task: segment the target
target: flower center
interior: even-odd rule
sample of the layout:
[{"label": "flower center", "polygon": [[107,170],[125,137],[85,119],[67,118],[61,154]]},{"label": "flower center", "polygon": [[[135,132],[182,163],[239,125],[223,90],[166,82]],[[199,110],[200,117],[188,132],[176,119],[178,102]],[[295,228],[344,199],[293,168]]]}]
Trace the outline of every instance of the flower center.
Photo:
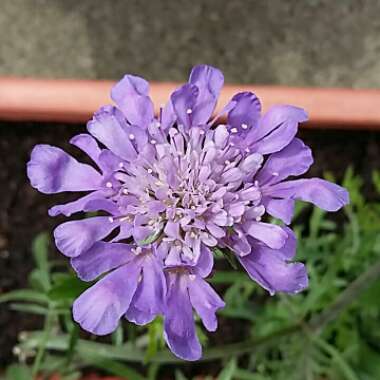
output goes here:
[{"label": "flower center", "polygon": [[188,132],[181,129],[170,128],[167,140],[148,144],[147,148],[140,151],[137,159],[132,162],[121,163],[114,176],[121,188],[113,198],[117,204],[121,215],[120,219],[133,225],[133,237],[142,245],[149,244],[157,240],[169,243],[186,256],[199,256],[200,242],[208,246],[215,246],[218,239],[225,237],[227,228],[242,222],[245,213],[260,205],[261,195],[260,190],[253,180],[253,175],[262,164],[262,155],[243,153],[231,144],[228,131],[225,126],[220,126],[213,130],[206,131],[194,127]]}]

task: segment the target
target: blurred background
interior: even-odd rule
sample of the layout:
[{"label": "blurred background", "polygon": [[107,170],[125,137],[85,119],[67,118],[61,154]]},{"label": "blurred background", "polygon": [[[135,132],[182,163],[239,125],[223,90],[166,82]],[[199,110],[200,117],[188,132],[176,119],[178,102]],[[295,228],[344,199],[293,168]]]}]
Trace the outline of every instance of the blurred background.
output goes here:
[{"label": "blurred background", "polygon": [[178,1],[162,0],[149,1],[113,0],[2,0],[0,6],[0,74],[25,76],[116,79],[126,73],[137,73],[151,80],[184,80],[190,68],[196,63],[206,63],[220,67],[225,74],[227,82],[319,86],[380,87],[380,10],[380,2],[376,0],[344,0],[337,2],[326,0],[269,0],[235,0],[231,1],[211,0]]},{"label": "blurred background", "polygon": [[[300,136],[314,151],[315,163],[308,176],[322,176],[346,186],[350,192],[352,205],[332,216],[299,205],[294,227],[300,239],[297,259],[307,263],[310,276],[310,289],[295,297],[279,296],[269,297],[241,272],[225,267],[211,280],[229,305],[219,315],[220,329],[214,334],[200,333],[205,349],[206,362],[188,364],[174,361],[163,349],[160,319],[147,330],[125,323],[113,336],[98,340],[79,331],[70,318],[70,308],[73,300],[84,288],[69,270],[67,260],[61,257],[50,240],[52,229],[64,219],[47,217],[47,209],[56,203],[68,201],[66,194],[46,198],[31,188],[25,174],[25,164],[34,145],[41,142],[56,145],[83,159],[67,142],[74,134],[86,131],[84,124],[12,122],[3,119],[0,123],[0,380],[31,380],[33,371],[42,373],[46,379],[76,380],[89,375],[114,375],[132,380],[150,379],[291,380],[380,380],[379,291],[380,251],[380,133],[375,130],[348,131],[338,125],[333,129],[301,129]],[[380,0],[251,0],[139,0],[0,0],[0,76],[52,78],[105,79],[116,80],[126,73],[133,73],[154,81],[185,81],[192,66],[199,63],[211,64],[223,70],[227,83],[380,89]],[[338,313],[332,312],[342,298],[345,303]],[[61,377],[49,378],[58,372]]]}]

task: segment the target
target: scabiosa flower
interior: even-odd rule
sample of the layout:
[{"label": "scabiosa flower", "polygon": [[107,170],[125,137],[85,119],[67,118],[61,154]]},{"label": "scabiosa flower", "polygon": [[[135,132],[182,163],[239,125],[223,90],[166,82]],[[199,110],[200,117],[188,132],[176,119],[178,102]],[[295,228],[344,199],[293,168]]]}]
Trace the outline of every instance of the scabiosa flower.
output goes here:
[{"label": "scabiosa flower", "polygon": [[[303,264],[290,262],[295,255],[296,239],[288,225],[292,218],[295,199],[308,201],[328,211],[335,211],[348,203],[348,194],[343,188],[318,178],[291,180],[286,179],[305,173],[312,163],[311,151],[296,136],[298,124],[308,119],[304,110],[291,106],[275,106],[262,116],[260,100],[252,93],[244,92],[235,95],[215,118],[211,120],[223,82],[223,74],[218,70],[205,64],[194,67],[188,82],[175,91],[155,117],[147,81],[128,74],[112,88],[111,97],[117,106],[106,106],[97,111],[87,127],[89,133],[76,136],[70,142],[89,155],[97,168],[81,163],[60,149],[45,144],[34,147],[27,169],[31,185],[43,193],[72,192],[87,192],[76,201],[54,207],[48,212],[53,216],[60,214],[68,216],[80,211],[101,211],[101,216],[65,222],[55,229],[54,235],[57,248],[71,259],[71,264],[81,279],[88,282],[106,274],[75,301],[73,308],[74,319],[86,330],[99,335],[112,333],[122,317],[141,325],[148,323],[159,314],[164,316],[164,337],[170,349],[180,358],[195,360],[201,357],[201,347],[195,331],[193,310],[198,314],[207,330],[213,331],[217,328],[216,311],[225,305],[206,280],[213,267],[212,249],[218,246],[232,251],[252,279],[272,294],[279,292],[297,293],[307,286],[307,274]],[[267,214],[283,220],[284,226],[268,223]],[[226,124],[217,123],[221,115],[226,116]]]}]

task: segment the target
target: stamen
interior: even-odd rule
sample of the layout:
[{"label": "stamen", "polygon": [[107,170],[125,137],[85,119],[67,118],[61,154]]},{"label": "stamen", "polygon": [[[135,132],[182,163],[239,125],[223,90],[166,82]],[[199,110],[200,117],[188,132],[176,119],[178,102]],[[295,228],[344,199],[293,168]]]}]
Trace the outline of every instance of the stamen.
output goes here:
[{"label": "stamen", "polygon": [[272,175],[275,176],[279,176],[279,173],[277,172],[273,172]]},{"label": "stamen", "polygon": [[150,175],[153,171],[151,168],[148,168],[147,171]]},{"label": "stamen", "polygon": [[127,189],[125,187],[122,191],[122,192],[124,195],[128,195],[129,193]]},{"label": "stamen", "polygon": [[107,182],[106,185],[107,188],[112,188],[113,186],[112,182]]},{"label": "stamen", "polygon": [[231,133],[235,133],[234,134],[238,132],[237,128],[232,128],[231,131]]},{"label": "stamen", "polygon": [[114,218],[113,217],[109,217],[108,219],[110,223],[113,223],[114,222]]},{"label": "stamen", "polygon": [[130,133],[132,134],[129,134],[129,138],[130,140],[134,140],[135,138],[134,134]]},{"label": "stamen", "polygon": [[244,123],[241,124],[242,129],[246,130],[248,127],[248,125]]},{"label": "stamen", "polygon": [[250,153],[250,149],[247,147],[246,149],[245,147],[245,152],[248,153]]},{"label": "stamen", "polygon": [[187,115],[188,114],[191,114],[192,113],[192,109],[190,108],[186,110]]},{"label": "stamen", "polygon": [[225,160],[225,165],[229,165],[232,163],[228,160]]},{"label": "stamen", "polygon": [[149,142],[152,142],[150,143],[154,145],[158,142],[157,141],[153,139]]},{"label": "stamen", "polygon": [[192,282],[193,281],[195,280],[196,276],[197,275],[191,274],[190,273],[189,278]]},{"label": "stamen", "polygon": [[119,164],[119,168],[123,168],[124,166],[123,162],[120,162]]},{"label": "stamen", "polygon": [[136,256],[140,254],[142,250],[141,247],[136,247],[138,248],[132,248],[132,254],[133,252]]}]

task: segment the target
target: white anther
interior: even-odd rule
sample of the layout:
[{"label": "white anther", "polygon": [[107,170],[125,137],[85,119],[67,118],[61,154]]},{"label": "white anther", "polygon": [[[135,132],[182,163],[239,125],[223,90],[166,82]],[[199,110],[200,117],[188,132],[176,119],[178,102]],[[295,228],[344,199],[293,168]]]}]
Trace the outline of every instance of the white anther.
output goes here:
[{"label": "white anther", "polygon": [[228,160],[225,160],[225,165],[229,165],[232,163]]},{"label": "white anther", "polygon": [[205,131],[201,129],[199,133],[201,134],[199,135],[204,135],[205,133]]},{"label": "white anther", "polygon": [[277,172],[273,172],[272,175],[275,176],[279,176],[279,173]]},{"label": "white anther", "polygon": [[190,235],[191,238],[196,238],[197,236],[197,234],[195,232],[191,232]]},{"label": "white anther", "polygon": [[112,188],[113,186],[112,182],[107,182],[106,185],[107,188]]},{"label": "white anther", "polygon": [[196,276],[197,275],[191,274],[190,273],[189,278],[192,282],[193,281],[195,280]]},{"label": "white anther", "polygon": [[194,210],[197,208],[193,205],[192,207],[191,205],[191,209]]},{"label": "white anther", "polygon": [[158,128],[162,125],[161,124],[158,120],[156,123],[156,127]]},{"label": "white anther", "polygon": [[122,191],[122,192],[124,195],[128,195],[129,193],[127,189],[125,187]]},{"label": "white anther", "polygon": [[232,128],[231,131],[231,133],[237,133],[238,132],[237,128]]},{"label": "white anther", "polygon": [[124,166],[123,162],[120,162],[119,164],[119,168],[123,168]]},{"label": "white anther", "polygon": [[259,183],[256,179],[254,182],[254,186],[257,187],[259,186]]},{"label": "white anther", "polygon": [[134,134],[130,133],[132,134],[129,134],[129,138],[130,140],[134,140],[135,138]]},{"label": "white anther", "polygon": [[148,225],[152,226],[154,224],[154,220],[150,219],[152,220],[149,220]]},{"label": "white anther", "polygon": [[250,153],[250,149],[247,147],[246,149],[245,147],[245,152],[248,153]]},{"label": "white anther", "polygon": [[258,222],[262,221],[261,220],[261,217],[259,216],[258,216],[254,219]]},{"label": "white anther", "polygon": [[187,114],[191,114],[192,113],[192,109],[190,108],[189,107],[186,111]]},{"label": "white anther", "polygon": [[158,142],[157,141],[153,139],[149,142],[154,145]]},{"label": "white anther", "polygon": [[248,128],[248,125],[244,123],[241,124],[242,129],[244,129],[244,130]]},{"label": "white anther", "polygon": [[232,142],[230,142],[230,146],[234,147],[236,145]]},{"label": "white anther", "polygon": [[151,168],[148,168],[147,171],[150,175],[153,171]]},{"label": "white anther", "polygon": [[135,247],[137,248],[132,248],[132,250],[131,250],[135,255],[139,255],[142,251],[142,248],[140,247]]},{"label": "white anther", "polygon": [[114,218],[113,217],[109,217],[108,219],[110,223],[113,223],[114,222]]}]

